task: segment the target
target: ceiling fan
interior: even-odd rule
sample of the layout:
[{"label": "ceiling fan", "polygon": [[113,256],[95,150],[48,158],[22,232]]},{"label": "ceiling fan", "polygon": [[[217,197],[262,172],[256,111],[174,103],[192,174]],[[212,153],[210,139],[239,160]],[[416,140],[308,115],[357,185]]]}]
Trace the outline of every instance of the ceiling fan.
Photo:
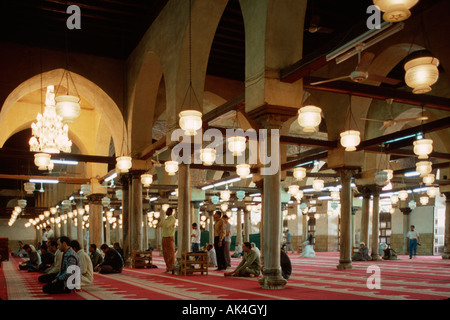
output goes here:
[{"label": "ceiling fan", "polygon": [[309,26],[310,27],[305,28],[305,32],[314,33],[323,33],[330,34],[334,32],[334,30],[333,29],[321,26],[320,25],[320,16],[315,14],[313,14]]},{"label": "ceiling fan", "polygon": [[365,118],[361,118],[361,120],[371,121],[376,122],[380,122],[384,124],[378,129],[382,131],[389,127],[393,126],[398,123],[413,121],[423,121],[428,120],[428,117],[424,116],[413,118],[398,119],[394,119],[392,115],[392,105],[393,99],[389,99],[387,100],[389,107],[389,118],[385,120],[373,119]]},{"label": "ceiling fan", "polygon": [[316,85],[339,80],[348,79],[348,78],[355,82],[361,82],[366,80],[370,80],[384,83],[392,85],[400,84],[401,80],[394,79],[374,74],[367,72],[376,54],[369,52],[365,52],[361,57],[361,48],[358,47],[358,64],[355,70],[349,75],[321,81],[310,83],[310,85]]}]

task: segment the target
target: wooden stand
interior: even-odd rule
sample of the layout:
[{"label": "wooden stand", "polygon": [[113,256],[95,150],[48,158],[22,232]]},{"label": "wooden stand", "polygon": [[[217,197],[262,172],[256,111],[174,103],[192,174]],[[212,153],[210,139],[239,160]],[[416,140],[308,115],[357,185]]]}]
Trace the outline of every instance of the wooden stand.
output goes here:
[{"label": "wooden stand", "polygon": [[[191,274],[194,272],[201,272],[202,276],[203,275],[205,271],[207,275],[208,273],[208,253],[204,252],[199,252],[195,253],[182,253],[181,256],[181,274],[188,275],[186,274]],[[196,269],[195,265],[200,265],[200,267]]]},{"label": "wooden stand", "polygon": [[152,265],[152,251],[137,251],[133,250],[132,253],[132,268],[146,268],[144,267],[150,268]]}]

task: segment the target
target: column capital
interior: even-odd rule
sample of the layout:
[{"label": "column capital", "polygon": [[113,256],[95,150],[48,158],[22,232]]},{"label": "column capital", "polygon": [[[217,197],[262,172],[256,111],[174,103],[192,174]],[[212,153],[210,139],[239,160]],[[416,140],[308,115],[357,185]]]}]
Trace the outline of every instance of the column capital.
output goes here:
[{"label": "column capital", "polygon": [[106,194],[102,194],[96,193],[95,194],[91,194],[87,196],[89,204],[100,204],[101,206],[102,202],[101,204],[102,199],[106,196]]},{"label": "column capital", "polygon": [[399,208],[401,212],[405,215],[409,215],[412,211],[413,210],[409,207],[401,207]]},{"label": "column capital", "polygon": [[248,113],[249,118],[253,119],[258,123],[262,125],[263,128],[270,129],[280,129],[285,122],[294,117],[298,115],[298,108],[273,105],[265,103],[261,106],[253,110]]},{"label": "column capital", "polygon": [[382,190],[382,186],[381,188],[380,186],[373,184],[369,185],[361,185],[357,186],[357,189],[361,194],[364,198],[370,198],[371,195],[375,195],[375,196],[380,194]]},{"label": "column capital", "polygon": [[355,173],[355,169],[347,168],[336,168],[335,171],[337,171],[342,181],[343,180],[351,180]]}]

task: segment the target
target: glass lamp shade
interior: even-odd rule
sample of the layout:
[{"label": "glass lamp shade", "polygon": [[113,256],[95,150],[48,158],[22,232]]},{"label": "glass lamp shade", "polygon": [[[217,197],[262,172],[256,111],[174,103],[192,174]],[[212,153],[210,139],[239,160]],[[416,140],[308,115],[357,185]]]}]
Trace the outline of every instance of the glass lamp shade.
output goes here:
[{"label": "glass lamp shade", "polygon": [[233,136],[235,137],[230,137],[227,139],[228,143],[228,148],[233,154],[233,156],[241,156],[244,151],[245,151],[246,147],[246,138],[242,136]]},{"label": "glass lamp shade", "polygon": [[202,126],[202,113],[198,111],[192,110],[184,110],[186,111],[181,111],[179,114],[179,123],[180,127],[184,130],[186,135],[192,136],[196,135],[198,130],[203,127]]},{"label": "glass lamp shade", "polygon": [[436,187],[429,187],[427,191],[427,195],[431,198],[435,198],[438,193],[438,188]]},{"label": "glass lamp shade", "polygon": [[431,85],[437,82],[439,75],[438,67],[439,63],[439,60],[433,57],[420,57],[409,61],[405,64],[404,68],[406,72],[405,75],[405,82],[408,86],[412,88],[414,94],[423,94],[431,91]]},{"label": "glass lamp shade", "polygon": [[56,103],[55,108],[56,106],[56,112],[62,119],[63,123],[67,123],[69,124],[74,122],[79,116],[81,111],[80,104],[80,99],[75,96],[66,95],[62,95],[55,98]]},{"label": "glass lamp shade", "polygon": [[121,189],[119,189],[115,191],[116,198],[119,200],[122,200],[123,192]]},{"label": "glass lamp shade", "polygon": [[344,149],[347,151],[355,151],[361,140],[360,139],[360,132],[355,130],[349,130],[344,132],[340,133],[341,139],[340,138],[341,145],[346,148]]},{"label": "glass lamp shade", "polygon": [[405,190],[400,190],[398,193],[398,198],[399,196],[400,200],[404,201],[405,200],[408,198],[408,192]]},{"label": "glass lamp shade", "polygon": [[433,151],[433,140],[431,139],[420,139],[422,140],[417,140],[413,142],[414,148],[414,150],[413,148],[415,154],[418,155],[418,159],[427,159],[429,154]]},{"label": "glass lamp shade", "polygon": [[142,183],[144,187],[149,187],[153,181],[153,176],[150,174],[142,174],[141,177],[141,183]]},{"label": "glass lamp shade", "polygon": [[101,202],[104,207],[106,207],[110,205],[110,198],[106,196],[103,198],[102,198]]},{"label": "glass lamp shade", "polygon": [[414,200],[410,200],[412,201],[409,201],[408,205],[410,209],[414,210],[416,207],[416,202]]},{"label": "glass lamp shade", "polygon": [[228,201],[229,200],[231,196],[231,192],[228,190],[224,190],[220,192],[220,198],[225,201]]},{"label": "glass lamp shade", "polygon": [[295,196],[299,191],[299,186],[297,185],[290,185],[288,188],[288,192],[293,196]]},{"label": "glass lamp shade", "polygon": [[390,22],[397,22],[402,21],[408,19],[411,15],[410,8],[414,6],[419,0],[373,0],[374,5],[381,11],[384,12],[383,17],[384,20]]},{"label": "glass lamp shade", "polygon": [[220,199],[220,197],[215,195],[214,195],[212,196],[211,197],[211,201],[214,205],[215,204],[219,203]]},{"label": "glass lamp shade", "polygon": [[45,212],[44,210],[44,217],[48,218],[50,215],[50,211],[46,210]]},{"label": "glass lamp shade", "polygon": [[245,179],[250,173],[250,165],[248,164],[238,164],[240,165],[236,165],[236,171],[238,175],[239,175],[241,179]]},{"label": "glass lamp shade", "polygon": [[399,200],[399,196],[397,195],[391,195],[390,197],[391,203],[395,205],[396,204],[397,204]]},{"label": "glass lamp shade", "polygon": [[293,196],[295,197],[297,201],[301,201],[302,197],[303,199],[304,193],[302,190],[300,190]]},{"label": "glass lamp shade", "polygon": [[334,190],[330,192],[330,195],[333,201],[334,199],[335,201],[340,199],[340,195],[339,191],[335,190]]},{"label": "glass lamp shade", "polygon": [[24,189],[27,193],[28,194],[33,194],[33,193],[35,189],[35,183],[27,182],[25,183],[24,184]]},{"label": "glass lamp shade", "polygon": [[18,202],[18,206],[23,209],[27,206],[27,200],[23,199],[19,199]]},{"label": "glass lamp shade", "polygon": [[228,204],[227,203],[223,203],[222,205],[221,203],[221,209],[223,212],[227,211],[228,207]]},{"label": "glass lamp shade", "polygon": [[433,174],[428,174],[423,177],[423,183],[428,186],[434,183],[435,179],[435,175]]},{"label": "glass lamp shade", "polygon": [[216,159],[216,150],[212,148],[204,148],[206,149],[202,149],[200,153],[200,158],[203,163],[203,165],[208,166],[209,166],[213,165]]},{"label": "glass lamp shade", "polygon": [[165,164],[165,171],[169,174],[167,175],[173,176],[178,171],[178,167],[179,163],[176,161],[166,161]]},{"label": "glass lamp shade", "polygon": [[117,168],[119,172],[125,173],[129,171],[129,170],[132,166],[132,158],[128,156],[122,156],[116,158],[116,168]]},{"label": "glass lamp shade", "polygon": [[382,170],[387,173],[387,179],[390,180],[393,178],[393,170],[387,169]]},{"label": "glass lamp shade", "polygon": [[429,201],[429,197],[427,196],[421,196],[420,199],[420,203],[423,205],[427,205]]},{"label": "glass lamp shade", "polygon": [[314,190],[318,192],[322,190],[324,187],[324,180],[319,179],[315,179],[313,182],[312,187],[313,185]]},{"label": "glass lamp shade", "polygon": [[421,161],[416,163],[416,170],[419,174],[420,172],[421,177],[423,177],[428,174],[431,173],[432,169],[432,163],[429,161]]},{"label": "glass lamp shade", "polygon": [[242,201],[245,197],[245,191],[241,190],[240,190],[236,192],[237,199],[240,201]]},{"label": "glass lamp shade", "polygon": [[321,108],[314,106],[310,105],[302,107],[298,111],[298,122],[301,127],[302,127],[304,132],[308,132],[311,133],[316,131],[316,126],[317,128],[320,124],[322,119],[321,116],[321,112],[322,112]]},{"label": "glass lamp shade", "polygon": [[374,179],[375,183],[379,186],[384,186],[388,184],[389,183],[388,174],[386,171],[381,170],[381,171],[376,172]]},{"label": "glass lamp shade", "polygon": [[51,207],[50,209],[50,213],[53,215],[57,213],[57,208],[55,207]]},{"label": "glass lamp shade", "polygon": [[300,167],[296,167],[293,172],[293,176],[299,181],[305,178],[306,176],[306,168]]},{"label": "glass lamp shade", "polygon": [[46,153],[36,153],[34,156],[35,159],[34,160],[35,165],[39,167],[39,170],[41,170],[41,168],[46,168],[43,170],[47,169],[47,168],[50,163],[51,155]]}]

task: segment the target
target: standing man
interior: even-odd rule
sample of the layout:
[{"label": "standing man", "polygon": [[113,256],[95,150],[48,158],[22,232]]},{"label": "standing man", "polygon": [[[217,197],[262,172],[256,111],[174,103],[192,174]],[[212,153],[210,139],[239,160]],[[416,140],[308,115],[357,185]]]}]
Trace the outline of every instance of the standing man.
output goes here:
[{"label": "standing man", "polygon": [[160,225],[161,227],[162,245],[163,255],[166,266],[166,273],[172,273],[173,267],[175,260],[175,245],[174,241],[175,229],[175,224],[176,218],[172,215],[173,209],[169,207],[166,212],[166,219],[162,221]]},{"label": "standing man", "polygon": [[408,246],[409,256],[411,260],[414,254],[414,256],[415,258],[417,250],[417,245],[420,245],[420,236],[418,232],[416,231],[415,230],[415,226],[413,225],[411,225],[410,231],[408,231],[406,235]]},{"label": "standing man", "polygon": [[291,242],[292,244],[292,235],[289,230],[288,228],[286,231],[287,232],[286,237],[286,252],[287,254],[290,250],[292,253],[296,253],[295,252],[293,248]]},{"label": "standing man", "polygon": [[52,230],[50,225],[47,225],[46,228],[46,235],[47,241],[55,240],[57,240],[53,238],[55,238],[54,231]]},{"label": "standing man", "polygon": [[226,225],[226,221],[222,218],[222,214],[220,211],[216,211],[214,215],[215,222],[214,229],[214,246],[216,253],[218,268],[215,270],[219,271],[226,270],[227,266],[224,250],[225,245]]},{"label": "standing man", "polygon": [[192,225],[192,230],[193,228],[191,235],[191,244],[192,252],[196,253],[199,252],[200,248],[200,240],[201,234],[199,228],[198,230],[198,225],[194,222]]},{"label": "standing man", "polygon": [[229,222],[229,218],[227,215],[223,215],[223,219],[224,219],[226,225],[225,244],[224,253],[227,266],[227,267],[231,267],[231,257],[230,253],[231,239],[232,238],[231,233],[231,225]]}]

